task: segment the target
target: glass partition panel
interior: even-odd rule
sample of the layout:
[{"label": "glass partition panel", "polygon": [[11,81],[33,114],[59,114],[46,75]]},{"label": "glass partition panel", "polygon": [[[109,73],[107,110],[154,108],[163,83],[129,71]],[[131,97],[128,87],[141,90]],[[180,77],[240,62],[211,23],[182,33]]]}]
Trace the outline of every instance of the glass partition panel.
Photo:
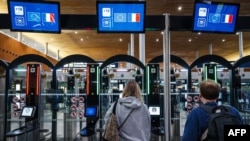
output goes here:
[{"label": "glass partition panel", "polygon": [[63,131],[64,127],[63,120],[66,107],[65,106],[65,94],[60,90],[56,90],[50,89],[45,92],[47,93],[41,93],[40,100],[39,108],[40,130],[40,138],[43,139],[50,139],[52,136],[52,134],[56,134],[53,136],[55,136],[59,139],[63,139],[64,137],[64,133]]},{"label": "glass partition panel", "polygon": [[234,103],[236,108],[240,111],[240,113],[242,116],[244,123],[249,125],[250,123],[250,102],[249,104],[250,98],[250,89],[246,86],[242,87],[243,88],[233,90],[235,93],[233,97],[235,99],[235,103]]},{"label": "glass partition panel", "polygon": [[5,99],[5,89],[6,83],[5,85],[6,80],[5,76],[5,72],[4,68],[0,66],[0,136],[0,141],[4,141],[2,140],[1,139],[5,138],[4,137],[4,133],[5,121],[4,122],[5,116],[5,104],[6,106]]},{"label": "glass partition panel", "polygon": [[20,116],[22,108],[25,106],[25,95],[24,93],[20,93],[16,91],[10,90],[9,89],[8,93],[7,110],[7,124],[6,122],[7,129],[12,130],[19,128],[23,126],[25,126],[25,118],[23,118]]},{"label": "glass partition panel", "polygon": [[85,96],[87,95],[81,94],[64,93],[63,90],[50,90],[46,92],[48,93],[43,93],[41,96],[41,105],[40,103],[41,108],[40,117],[41,115],[40,122],[40,130],[44,131],[43,135],[45,139],[46,138],[52,138],[52,136],[58,140],[74,140],[80,137],[79,133],[81,129],[83,129],[86,125],[86,118],[84,117],[85,103]]}]

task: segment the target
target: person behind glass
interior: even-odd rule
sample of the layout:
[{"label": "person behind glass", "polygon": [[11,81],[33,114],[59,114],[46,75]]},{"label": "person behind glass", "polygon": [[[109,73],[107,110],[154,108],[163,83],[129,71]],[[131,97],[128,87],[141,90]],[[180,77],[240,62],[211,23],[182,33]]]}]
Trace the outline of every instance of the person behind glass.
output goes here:
[{"label": "person behind glass", "polygon": [[[135,80],[132,80],[128,81],[124,89],[122,94],[122,98],[118,99],[118,102],[116,108],[116,115],[118,124],[118,128],[120,126],[130,112],[132,109],[133,111],[132,112],[126,121],[120,129],[119,128],[120,141],[149,141],[150,139],[151,121],[149,111],[147,107],[144,103],[141,94],[140,88],[138,84]],[[107,122],[112,112],[113,107],[115,103],[113,103],[106,113],[104,119],[104,124],[103,129],[105,129],[106,125]]]},{"label": "person behind glass", "polygon": [[[184,128],[183,136],[182,137],[182,141],[200,141],[202,135],[205,130],[207,129],[208,125],[208,121],[209,115],[203,108],[199,107],[192,109],[187,118]],[[200,94],[199,96],[201,104],[204,104],[210,106],[215,106],[217,105],[216,101],[219,96],[220,88],[220,87],[215,81],[211,80],[205,80],[200,83]],[[232,113],[238,117],[241,121],[243,123],[242,117],[240,116],[239,112],[235,107],[231,106],[230,105],[231,113]]]}]

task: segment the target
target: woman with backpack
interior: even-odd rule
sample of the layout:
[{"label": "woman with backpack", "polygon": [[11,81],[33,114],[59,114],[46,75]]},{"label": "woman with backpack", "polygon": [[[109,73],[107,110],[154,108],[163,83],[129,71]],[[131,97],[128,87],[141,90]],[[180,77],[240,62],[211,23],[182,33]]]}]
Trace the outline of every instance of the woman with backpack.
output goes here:
[{"label": "woman with backpack", "polygon": [[[120,140],[118,141],[148,141],[150,140],[151,120],[149,112],[147,105],[144,104],[139,85],[138,84],[135,80],[131,80],[129,81],[128,81],[124,89],[122,94],[122,98],[118,99],[116,105],[115,114],[117,118],[117,121],[119,129],[119,136]],[[104,130],[106,129],[106,125],[112,113],[113,108],[115,104],[113,103],[106,113],[104,119],[104,127],[103,125]]]}]

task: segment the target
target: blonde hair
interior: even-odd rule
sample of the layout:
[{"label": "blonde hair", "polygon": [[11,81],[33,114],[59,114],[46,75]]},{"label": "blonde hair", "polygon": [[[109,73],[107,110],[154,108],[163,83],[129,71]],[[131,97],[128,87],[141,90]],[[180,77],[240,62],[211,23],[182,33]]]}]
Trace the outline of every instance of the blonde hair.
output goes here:
[{"label": "blonde hair", "polygon": [[137,98],[141,101],[143,101],[141,94],[141,92],[140,88],[138,84],[135,80],[129,80],[126,85],[123,91],[122,96],[123,97],[133,96]]}]

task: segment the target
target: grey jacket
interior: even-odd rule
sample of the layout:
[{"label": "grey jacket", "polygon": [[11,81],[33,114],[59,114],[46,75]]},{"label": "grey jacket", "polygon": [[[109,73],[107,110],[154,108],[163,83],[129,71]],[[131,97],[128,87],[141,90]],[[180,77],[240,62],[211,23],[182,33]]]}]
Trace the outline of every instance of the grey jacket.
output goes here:
[{"label": "grey jacket", "polygon": [[[126,118],[131,110],[134,109],[134,110],[128,118],[127,120],[119,131],[120,133],[120,137],[121,141],[148,141],[150,140],[150,136],[151,122],[150,115],[147,106],[136,98],[134,97],[127,97],[123,98],[119,98],[116,109],[116,114],[119,127]],[[113,107],[115,103],[113,103],[106,113],[104,119],[104,130],[106,126],[106,124],[112,112]]]}]

